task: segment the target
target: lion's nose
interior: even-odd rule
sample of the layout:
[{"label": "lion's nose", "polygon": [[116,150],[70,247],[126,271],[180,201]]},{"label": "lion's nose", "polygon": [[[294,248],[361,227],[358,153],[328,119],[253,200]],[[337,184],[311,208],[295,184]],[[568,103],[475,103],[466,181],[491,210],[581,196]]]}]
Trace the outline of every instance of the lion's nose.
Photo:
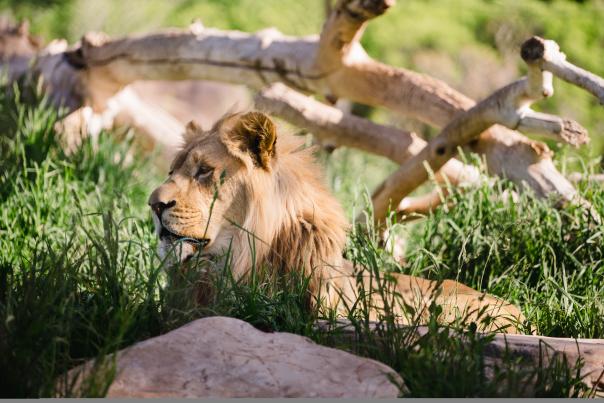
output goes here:
[{"label": "lion's nose", "polygon": [[156,202],[151,204],[150,206],[151,208],[155,213],[160,218],[163,212],[163,211],[172,207],[176,204],[176,203],[175,199],[167,203],[161,202]]}]

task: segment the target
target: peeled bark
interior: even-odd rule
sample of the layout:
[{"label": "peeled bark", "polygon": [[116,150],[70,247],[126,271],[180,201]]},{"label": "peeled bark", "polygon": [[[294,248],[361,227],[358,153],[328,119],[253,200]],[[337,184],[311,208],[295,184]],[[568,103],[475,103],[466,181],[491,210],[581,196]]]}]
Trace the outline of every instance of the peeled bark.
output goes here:
[{"label": "peeled bark", "polygon": [[[276,83],[259,92],[255,99],[256,106],[297,126],[305,128],[311,132],[324,144],[335,147],[343,146],[356,148],[374,154],[382,156],[401,164],[419,153],[426,146],[427,142],[414,133],[402,130],[394,127],[377,124],[369,120],[358,117],[322,103],[293,90],[282,84]],[[471,182],[478,180],[478,170],[474,167],[466,165],[457,160],[453,159],[443,166],[442,171],[452,183]]]},{"label": "peeled bark", "polygon": [[[112,40],[96,35],[89,35],[84,38],[80,47],[67,56],[72,63],[82,67],[82,75],[90,82],[103,83],[102,87],[110,90],[92,95],[96,104],[102,106],[108,95],[137,80],[168,80],[199,79],[244,84],[258,90],[272,83],[280,82],[303,92],[324,94],[332,98],[343,97],[357,102],[385,107],[438,126],[444,126],[457,114],[473,106],[474,102],[438,80],[416,73],[382,64],[370,58],[357,42],[367,21],[386,11],[393,1],[375,1],[345,0],[338,2],[324,26],[320,37],[312,36],[301,38],[288,37],[271,28],[254,34],[205,28],[199,24],[193,25],[188,32],[173,30],[155,34]],[[555,194],[566,200],[572,200],[576,194],[574,188],[555,168],[551,162],[551,153],[544,144],[530,140],[515,132],[495,126],[482,134],[469,148],[485,155],[488,167],[492,173],[505,176],[519,184],[526,183],[540,196]]]},{"label": "peeled bark", "polygon": [[555,135],[555,129],[563,130],[557,133],[560,139],[567,138],[572,145],[584,144],[588,139],[585,130],[576,122],[560,127],[552,127],[551,123],[554,117],[544,114],[538,114],[530,110],[529,105],[537,100],[553,95],[552,77],[551,73],[542,71],[538,66],[529,65],[529,76],[502,88],[449,123],[438,136],[431,140],[421,152],[403,164],[396,172],[386,179],[374,193],[373,198],[374,216],[377,221],[384,219],[390,209],[429,178],[428,167],[433,171],[437,171],[456,154],[458,147],[466,144],[493,125],[498,124],[513,128],[525,125],[533,127],[540,126],[544,133],[548,128],[553,130],[548,134]]}]

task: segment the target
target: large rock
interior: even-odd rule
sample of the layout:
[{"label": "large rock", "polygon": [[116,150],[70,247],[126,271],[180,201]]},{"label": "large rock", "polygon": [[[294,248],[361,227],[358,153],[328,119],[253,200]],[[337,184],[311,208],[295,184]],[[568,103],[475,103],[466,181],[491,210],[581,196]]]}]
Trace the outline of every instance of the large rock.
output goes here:
[{"label": "large rock", "polygon": [[402,384],[400,377],[386,365],[339,350],[318,345],[304,337],[287,333],[265,333],[240,320],[223,317],[210,317],[198,320],[162,336],[150,339],[118,352],[117,359],[117,374],[108,392],[108,397],[352,397],[361,398],[396,397],[400,390],[392,381]]}]

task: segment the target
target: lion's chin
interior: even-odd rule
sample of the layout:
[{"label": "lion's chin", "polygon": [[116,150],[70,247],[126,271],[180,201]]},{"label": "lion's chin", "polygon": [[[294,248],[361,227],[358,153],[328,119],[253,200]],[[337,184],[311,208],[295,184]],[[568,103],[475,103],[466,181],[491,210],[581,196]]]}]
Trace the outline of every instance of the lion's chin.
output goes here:
[{"label": "lion's chin", "polygon": [[173,264],[176,263],[182,263],[187,261],[193,257],[198,251],[198,245],[186,241],[176,242],[176,243],[164,238],[165,239],[160,239],[159,246],[159,254],[161,259]]},{"label": "lion's chin", "polygon": [[153,217],[157,235],[159,239],[158,251],[160,258],[169,264],[183,263],[189,260],[199,252],[203,250],[211,241],[206,238],[192,238],[183,236],[171,231],[163,225],[155,214]]}]

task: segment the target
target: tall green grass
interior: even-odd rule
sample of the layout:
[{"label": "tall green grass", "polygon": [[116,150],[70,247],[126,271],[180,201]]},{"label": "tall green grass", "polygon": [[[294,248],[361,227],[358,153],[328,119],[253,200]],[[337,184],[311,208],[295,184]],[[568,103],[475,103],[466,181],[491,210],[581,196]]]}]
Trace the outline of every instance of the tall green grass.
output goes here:
[{"label": "tall green grass", "polygon": [[[207,279],[202,275],[205,261],[183,270],[165,269],[155,252],[156,242],[146,203],[148,192],[160,181],[149,161],[135,155],[130,141],[116,143],[109,132],[84,140],[80,149],[68,155],[59,146],[54,126],[59,116],[43,99],[25,99],[18,87],[0,92],[0,396],[5,397],[41,397],[59,395],[104,396],[113,376],[111,353],[140,340],[159,335],[197,318],[210,315],[226,315],[246,320],[262,330],[295,332],[323,343],[382,361],[396,369],[405,381],[400,395],[419,396],[512,396],[532,377],[540,377],[538,394],[554,396],[583,395],[589,392],[575,370],[580,363],[559,363],[537,368],[519,364],[513,359],[505,361],[494,381],[486,377],[482,357],[488,338],[476,333],[476,326],[461,322],[447,329],[436,325],[440,307],[431,306],[431,319],[425,333],[419,338],[412,329],[400,329],[386,311],[374,329],[369,324],[363,299],[350,313],[348,319],[357,332],[353,338],[336,330],[326,332],[314,326],[318,319],[333,321],[333,315],[308,308],[308,279],[299,274],[277,276],[259,266],[248,280],[235,281],[229,273],[228,257],[216,276]],[[597,242],[600,227],[582,219],[579,211],[559,212],[524,195],[520,202],[509,206],[496,197],[500,190],[485,186],[454,197],[459,210],[440,210],[426,220],[410,228],[408,263],[401,266],[381,247],[375,234],[356,231],[350,241],[346,256],[376,274],[389,270],[420,273],[433,278],[453,277],[519,302],[532,322],[544,333],[570,335],[579,331],[596,337],[600,330],[596,307],[578,319],[580,311],[571,309],[575,321],[562,319],[561,304],[570,302],[547,280],[551,277],[575,294],[585,295],[584,307],[601,303],[598,273],[601,268]],[[104,363],[78,390],[68,383],[57,388],[57,378],[67,370],[93,357]],[[215,292],[204,296],[208,303],[201,307],[194,302],[207,285]],[[601,207],[599,190],[587,187],[583,192]],[[553,248],[559,252],[555,260],[537,252]],[[518,222],[513,232],[504,223]],[[591,245],[589,252],[579,247],[582,243]]]},{"label": "tall green grass", "polygon": [[[604,225],[597,222],[585,208],[572,204],[563,209],[554,209],[551,201],[538,199],[529,191],[514,196],[514,186],[504,181],[493,181],[484,176],[482,185],[462,191],[451,189],[450,205],[438,209],[419,225],[408,227],[407,262],[402,271],[432,278],[448,278],[457,280],[474,288],[504,297],[520,306],[538,334],[565,337],[604,338],[604,266]],[[579,185],[581,194],[589,201],[600,216],[604,213],[604,190],[600,184],[584,182]]]},{"label": "tall green grass", "polygon": [[12,91],[3,90],[0,101],[2,121],[0,191],[0,393],[5,397],[51,396],[55,377],[80,360],[109,352],[140,339],[158,334],[161,329],[158,288],[160,271],[153,259],[153,233],[141,206],[148,189],[143,173],[150,171],[138,162],[126,165],[127,144],[117,145],[104,133],[95,141],[89,138],[73,155],[66,155],[57,143],[57,134],[53,127],[58,115],[42,98],[24,105],[18,86]]}]

